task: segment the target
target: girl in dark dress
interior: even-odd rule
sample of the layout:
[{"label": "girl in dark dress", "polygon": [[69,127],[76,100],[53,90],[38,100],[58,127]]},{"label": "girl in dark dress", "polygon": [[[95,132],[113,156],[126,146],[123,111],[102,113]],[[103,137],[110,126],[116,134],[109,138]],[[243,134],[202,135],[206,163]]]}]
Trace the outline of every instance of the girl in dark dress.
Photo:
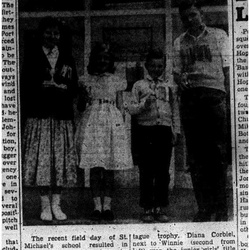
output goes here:
[{"label": "girl in dark dress", "polygon": [[23,182],[24,186],[34,187],[38,187],[40,191],[41,201],[41,214],[40,218],[45,221],[50,221],[54,218],[58,220],[67,220],[66,214],[62,212],[60,205],[61,193],[63,187],[75,186],[77,180],[76,176],[77,158],[73,140],[74,136],[73,115],[73,99],[77,92],[77,75],[74,61],[68,48],[63,45],[63,39],[62,24],[53,18],[47,17],[42,20],[39,27],[39,42],[26,56],[24,64],[23,75],[21,78],[21,111],[23,123],[23,139],[22,152]]}]

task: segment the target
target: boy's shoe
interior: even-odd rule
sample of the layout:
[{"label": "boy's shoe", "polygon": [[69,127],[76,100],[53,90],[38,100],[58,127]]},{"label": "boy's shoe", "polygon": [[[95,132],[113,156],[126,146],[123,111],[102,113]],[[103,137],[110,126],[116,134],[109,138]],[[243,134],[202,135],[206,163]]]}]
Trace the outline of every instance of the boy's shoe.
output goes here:
[{"label": "boy's shoe", "polygon": [[102,216],[100,215],[102,215],[100,211],[98,210],[94,210],[91,215],[91,219],[95,221],[97,221],[101,220]]},{"label": "boy's shoe", "polygon": [[211,221],[211,212],[205,211],[203,211],[199,210],[197,214],[195,216],[193,220],[193,222],[207,222]]},{"label": "boy's shoe", "polygon": [[146,223],[149,223],[154,221],[153,212],[152,214],[152,209],[146,209],[145,208],[144,213],[142,216],[142,221]]},{"label": "boy's shoe", "polygon": [[165,222],[169,222],[169,217],[168,217],[163,209],[164,208],[158,207],[156,209],[155,207],[154,216],[155,220],[156,220],[163,223]]},{"label": "boy's shoe", "polygon": [[114,215],[112,211],[110,210],[104,210],[102,214],[102,218],[105,220],[110,221],[114,220]]}]

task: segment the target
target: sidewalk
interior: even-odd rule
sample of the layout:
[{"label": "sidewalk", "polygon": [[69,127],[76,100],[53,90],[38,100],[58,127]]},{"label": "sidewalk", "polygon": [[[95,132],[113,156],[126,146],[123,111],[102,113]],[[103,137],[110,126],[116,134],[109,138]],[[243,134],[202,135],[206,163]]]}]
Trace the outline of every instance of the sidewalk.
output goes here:
[{"label": "sidewalk", "polygon": [[[90,190],[88,189],[74,188],[76,189],[69,189],[64,191],[62,195],[62,210],[67,214],[68,220],[61,222],[55,220],[46,224],[55,224],[66,225],[83,224],[88,225],[97,223],[90,220],[90,215],[92,211],[93,207]],[[115,214],[115,221],[107,224],[135,224],[142,223],[140,219],[140,214],[142,211],[138,204],[139,200],[139,188],[117,188],[114,195],[113,204],[113,210]],[[175,189],[170,191],[169,201],[170,199],[169,213],[170,223],[181,222],[191,222],[197,210],[195,198],[192,189]],[[24,224],[25,226],[32,225],[44,225],[44,222],[40,220],[40,197],[38,191],[35,189],[23,189],[23,212]],[[229,216],[229,220],[233,220],[233,203],[232,190],[228,189]],[[108,222],[101,221],[99,223],[104,224]]]}]

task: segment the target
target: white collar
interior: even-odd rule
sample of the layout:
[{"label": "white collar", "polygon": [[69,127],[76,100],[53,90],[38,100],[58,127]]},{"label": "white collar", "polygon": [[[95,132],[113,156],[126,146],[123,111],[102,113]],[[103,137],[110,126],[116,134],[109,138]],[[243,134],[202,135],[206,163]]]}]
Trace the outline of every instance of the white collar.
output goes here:
[{"label": "white collar", "polygon": [[55,46],[52,50],[43,46],[42,47],[42,48],[44,52],[46,55],[46,56],[50,54],[51,55],[58,55],[59,51],[57,46]]},{"label": "white collar", "polygon": [[[148,73],[146,76],[146,79],[150,81],[150,82],[154,82],[154,80]],[[164,81],[163,76],[163,74],[157,78],[158,82],[163,82]]]},{"label": "white collar", "polygon": [[197,37],[190,34],[188,29],[186,32],[185,35],[187,35],[195,39],[197,39],[203,36],[206,31],[207,33],[207,26],[204,24],[202,24],[204,28],[202,32],[201,31],[201,35],[200,33]]}]

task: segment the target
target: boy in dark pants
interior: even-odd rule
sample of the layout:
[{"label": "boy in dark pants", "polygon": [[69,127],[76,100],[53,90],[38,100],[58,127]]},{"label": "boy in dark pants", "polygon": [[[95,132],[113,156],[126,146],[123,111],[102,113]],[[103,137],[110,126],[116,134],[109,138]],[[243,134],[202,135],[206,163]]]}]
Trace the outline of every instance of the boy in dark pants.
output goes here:
[{"label": "boy in dark pants", "polygon": [[133,100],[128,107],[131,114],[135,116],[139,126],[138,132],[139,142],[139,160],[140,182],[140,206],[144,208],[144,213],[141,219],[145,222],[152,222],[154,219],[161,222],[167,222],[168,220],[165,209],[169,203],[168,198],[168,188],[170,180],[169,169],[172,151],[172,147],[176,137],[176,133],[179,133],[180,129],[178,105],[174,87],[164,80],[162,76],[165,68],[165,57],[161,50],[151,50],[147,56],[145,66],[149,74],[142,80],[135,83],[132,90],[133,96]]},{"label": "boy in dark pants", "polygon": [[185,134],[188,156],[188,162],[190,169],[194,191],[196,197],[198,208],[198,212],[192,221],[197,222],[202,222],[211,221],[214,213],[216,221],[228,221],[227,208],[226,179],[227,179],[226,142],[227,136],[226,100],[229,99],[229,70],[230,62],[228,41],[228,37],[225,31],[215,28],[207,27],[203,21],[203,13],[200,2],[193,0],[184,0],[179,7],[179,11],[182,22],[187,31],[179,36],[174,43],[174,77],[181,90],[181,114],[183,126]]}]

